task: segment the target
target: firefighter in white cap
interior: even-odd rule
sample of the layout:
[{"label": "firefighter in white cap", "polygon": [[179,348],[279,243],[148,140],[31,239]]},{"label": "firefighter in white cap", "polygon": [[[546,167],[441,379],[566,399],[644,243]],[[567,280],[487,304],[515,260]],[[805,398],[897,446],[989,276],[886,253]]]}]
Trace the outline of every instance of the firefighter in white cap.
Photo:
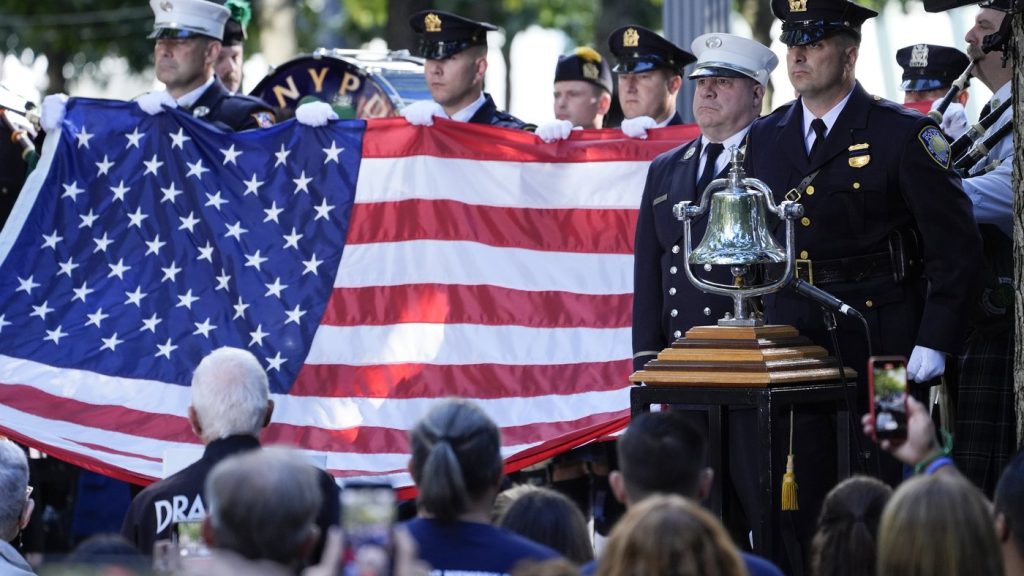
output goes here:
[{"label": "firefighter in white cap", "polygon": [[[703,192],[712,179],[724,177],[728,170],[729,149],[734,146],[742,149],[749,127],[760,114],[769,75],[779,62],[773,51],[756,41],[724,33],[701,35],[692,42],[691,49],[697,60],[689,76],[695,83],[692,111],[703,135],[661,155],[651,163],[642,198],[635,235],[634,288],[632,327],[633,367],[638,370],[693,326],[714,324],[733,308],[730,298],[701,292],[688,281],[683,267],[687,265],[683,248],[683,226],[672,214],[673,206],[683,201],[699,202]],[[752,453],[757,444],[749,439],[756,428],[756,411],[730,408],[728,420],[729,454],[728,474],[721,477],[724,498],[735,503],[729,510],[753,510],[750,495],[757,497],[757,455]],[[697,275],[717,283],[732,284],[733,278],[727,267],[716,267],[713,271],[695,271]],[[693,222],[691,236],[695,244],[704,237],[708,218],[706,214]],[[734,533],[746,534],[747,525],[739,518],[726,517],[726,523]],[[701,415],[693,413],[694,424],[702,427]]]},{"label": "firefighter in white cap", "polygon": [[[225,130],[236,131],[269,126],[275,122],[274,114],[267,104],[253,97],[230,94],[214,75],[214,67],[220,51],[226,23],[230,15],[229,10],[220,4],[203,0],[149,0],[155,17],[153,32],[148,37],[155,39],[154,59],[157,79],[164,83],[166,89],[146,93],[137,99],[138,106],[150,114],[157,114],[168,108],[180,108]],[[42,125],[47,132],[58,128],[63,119],[67,95],[49,95],[43,103]]]},{"label": "firefighter in white cap", "polygon": [[[649,170],[636,230],[633,328],[634,369],[639,369],[693,325],[712,324],[732,309],[730,298],[702,293],[688,282],[681,268],[686,265],[682,249],[682,226],[672,213],[672,206],[686,200],[699,202],[701,194],[711,180],[724,175],[727,168],[729,146],[741,147],[750,124],[759,116],[769,75],[778,63],[778,58],[766,47],[756,41],[724,33],[712,33],[695,38],[691,47],[698,59],[689,78],[697,80],[693,101],[693,113],[702,132],[701,137],[656,157]],[[697,242],[704,236],[707,215],[693,222],[693,237]],[[726,284],[732,281],[726,270]]]}]

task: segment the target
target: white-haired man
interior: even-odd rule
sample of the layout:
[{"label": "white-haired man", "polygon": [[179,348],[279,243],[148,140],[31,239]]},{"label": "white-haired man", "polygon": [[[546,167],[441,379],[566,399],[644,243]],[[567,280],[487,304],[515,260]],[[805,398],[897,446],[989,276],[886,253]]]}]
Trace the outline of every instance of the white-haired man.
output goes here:
[{"label": "white-haired man", "polygon": [[34,503],[30,497],[31,491],[28,484],[29,474],[27,458],[22,448],[5,438],[0,437],[0,573],[4,576],[29,576],[35,573],[26,561],[9,542],[14,540],[22,529],[27,525],[34,509]]},{"label": "white-haired man", "polygon": [[[122,526],[122,535],[132,541],[143,553],[151,554],[155,540],[168,538],[173,523],[203,520],[208,512],[204,493],[204,482],[213,467],[228,456],[260,448],[259,432],[270,423],[274,407],[264,369],[252,354],[242,349],[224,347],[213,351],[202,360],[195,370],[191,381],[192,402],[188,409],[188,419],[193,431],[206,447],[199,460],[180,471],[149,486],[135,497]],[[324,529],[338,520],[337,487],[327,474],[323,472],[321,482],[325,495],[318,522]]]}]

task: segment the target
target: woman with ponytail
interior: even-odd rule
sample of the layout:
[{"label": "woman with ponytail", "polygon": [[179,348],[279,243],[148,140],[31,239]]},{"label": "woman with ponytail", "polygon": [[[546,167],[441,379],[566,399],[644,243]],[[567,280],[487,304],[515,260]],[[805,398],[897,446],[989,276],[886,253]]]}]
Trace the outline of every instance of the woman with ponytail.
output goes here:
[{"label": "woman with ponytail", "polygon": [[886,484],[874,478],[863,476],[855,476],[840,483],[831,490],[824,501],[818,521],[817,530],[812,543],[812,564],[813,576],[874,576],[876,567],[878,526],[884,508],[892,493],[892,489]]},{"label": "woman with ponytail", "polygon": [[441,573],[455,571],[461,574],[507,574],[522,560],[541,561],[559,556],[553,550],[490,524],[492,506],[499,491],[503,466],[499,429],[479,407],[465,400],[451,399],[436,405],[410,432],[412,454],[408,468],[418,489],[418,517],[406,525],[417,542],[421,558]]}]

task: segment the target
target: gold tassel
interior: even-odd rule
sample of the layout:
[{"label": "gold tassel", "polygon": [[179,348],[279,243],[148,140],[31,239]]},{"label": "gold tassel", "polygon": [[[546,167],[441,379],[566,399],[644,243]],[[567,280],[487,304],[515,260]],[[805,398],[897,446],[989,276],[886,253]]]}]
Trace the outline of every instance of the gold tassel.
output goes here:
[{"label": "gold tassel", "polygon": [[798,510],[799,508],[797,497],[797,486],[795,473],[793,447],[793,408],[791,405],[790,424],[789,453],[787,459],[786,471],[783,478],[781,508],[784,511]]}]

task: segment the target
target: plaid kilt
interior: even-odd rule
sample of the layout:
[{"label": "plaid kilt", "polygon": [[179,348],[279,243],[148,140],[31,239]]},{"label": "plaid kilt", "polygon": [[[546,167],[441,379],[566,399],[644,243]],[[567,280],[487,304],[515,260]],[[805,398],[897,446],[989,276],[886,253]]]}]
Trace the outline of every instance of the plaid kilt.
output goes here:
[{"label": "plaid kilt", "polygon": [[1014,331],[1011,326],[1005,330],[972,332],[958,361],[957,417],[955,430],[954,459],[959,469],[991,498],[1002,470],[1016,451],[1016,427],[1013,377]]}]

